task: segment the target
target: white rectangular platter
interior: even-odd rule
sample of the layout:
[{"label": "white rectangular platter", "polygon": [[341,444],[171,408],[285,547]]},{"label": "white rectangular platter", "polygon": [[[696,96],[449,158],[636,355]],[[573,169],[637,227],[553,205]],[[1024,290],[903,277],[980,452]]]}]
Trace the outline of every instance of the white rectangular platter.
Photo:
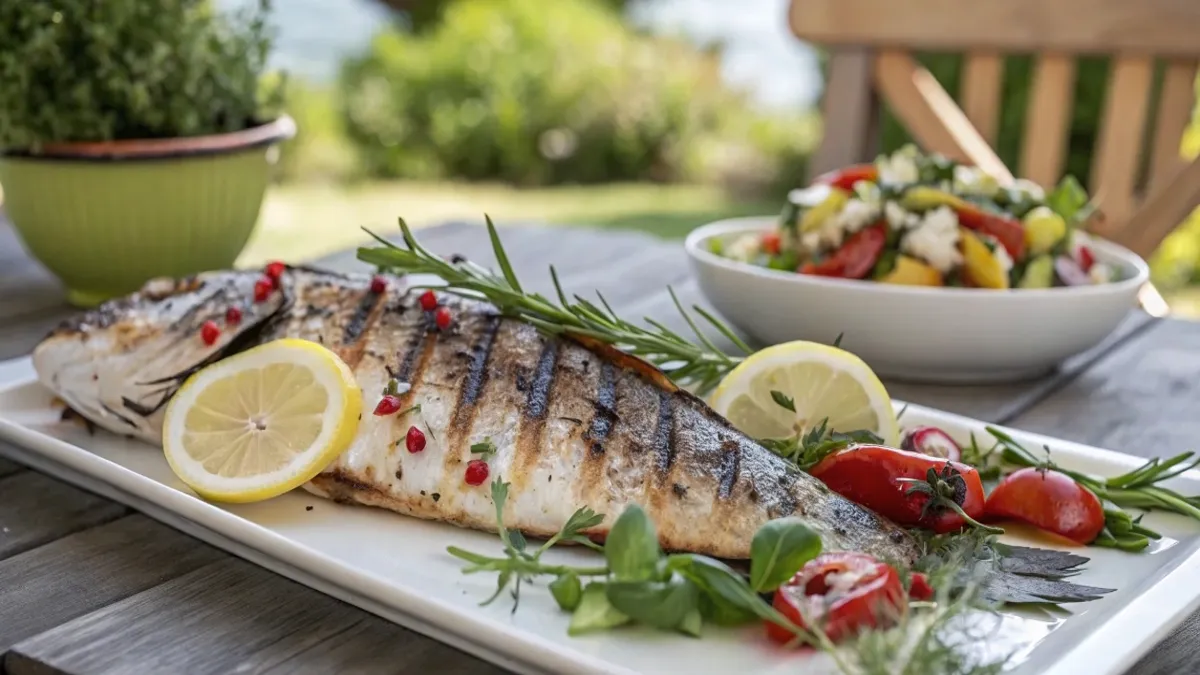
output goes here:
[{"label": "white rectangular platter", "polygon": [[[754,673],[835,672],[825,656],[780,650],[768,642],[759,626],[736,630],[706,627],[702,640],[636,628],[572,638],[567,635],[568,614],[560,612],[543,585],[525,590],[516,613],[506,595],[487,607],[478,606],[494,589],[495,579],[486,575],[462,576],[460,563],[444,551],[450,545],[499,555],[499,541],[494,535],[408,518],[377,509],[333,504],[298,490],[267,502],[245,505],[216,505],[195,497],[170,471],[158,448],[98,431],[91,435],[78,424],[62,422],[49,392],[33,380],[27,363],[8,370],[16,380],[0,389],[0,436],[18,447],[14,459],[128,505],[207,542],[371,612],[513,670],[525,673]],[[1166,535],[1147,552],[1135,555],[1096,547],[1077,551],[1091,558],[1078,583],[1119,589],[1099,601],[1067,606],[1063,612],[1006,612],[992,622],[992,634],[981,646],[993,653],[1014,654],[1009,671],[1024,674],[1121,674],[1200,604],[1200,525],[1177,515],[1151,514],[1144,522]],[[1035,448],[1048,443],[1060,465],[1101,474],[1116,474],[1142,463],[1138,458],[1012,430],[1014,438]],[[982,422],[910,405],[904,424],[936,424],[964,441],[970,432],[983,433]],[[1200,493],[1200,474],[1177,478],[1171,486],[1190,494]],[[551,551],[564,561],[595,555],[585,551]],[[1046,547],[1050,544],[1007,537],[1010,541]]]}]

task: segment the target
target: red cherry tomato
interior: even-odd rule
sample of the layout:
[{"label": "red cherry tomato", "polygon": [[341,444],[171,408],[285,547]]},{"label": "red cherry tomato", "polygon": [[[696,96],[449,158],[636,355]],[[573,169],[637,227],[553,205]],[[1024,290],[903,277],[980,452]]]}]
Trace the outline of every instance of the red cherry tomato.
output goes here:
[{"label": "red cherry tomato", "polygon": [[957,442],[944,431],[939,428],[931,426],[922,426],[911,429],[901,442],[901,449],[929,456],[956,461],[960,461],[962,456],[961,449]]},{"label": "red cherry tomato", "polygon": [[987,212],[972,205],[963,203],[955,206],[954,210],[961,225],[974,231],[989,235],[996,238],[1014,261],[1022,259],[1025,252],[1025,234],[1023,225],[1017,220],[1004,216]]},{"label": "red cherry tomato", "polygon": [[934,597],[935,591],[929,582],[926,575],[915,571],[911,576],[909,592],[909,598],[913,600],[922,601],[930,600]]},{"label": "red cherry tomato", "polygon": [[1106,523],[1102,504],[1094,494],[1063,473],[1052,470],[1043,470],[1031,467],[1021,469],[1005,477],[987,498],[985,512],[990,519],[1010,518],[1031,524],[1039,528],[1065,537],[1080,544],[1088,544],[1098,536]]},{"label": "red cherry tomato", "polygon": [[813,184],[825,184],[852,192],[854,184],[860,181],[877,182],[879,177],[878,168],[873,164],[854,165],[826,173],[813,180]]},{"label": "red cherry tomato", "polygon": [[849,237],[838,250],[820,263],[805,263],[798,271],[803,274],[858,279],[866,277],[880,257],[885,247],[887,234],[885,225],[878,224],[863,229]]},{"label": "red cherry tomato", "polygon": [[[821,629],[833,643],[852,636],[863,629],[889,623],[907,609],[907,603],[898,573],[891,566],[863,553],[833,552],[822,554],[805,564],[795,576],[775,593],[773,607],[798,627],[809,630]],[[785,627],[768,620],[765,625],[768,636],[774,641],[785,644],[794,640],[795,634]]]},{"label": "red cherry tomato", "polygon": [[761,246],[764,251],[771,255],[779,255],[781,248],[781,240],[780,235],[776,232],[767,232],[762,235],[761,242]]},{"label": "red cherry tomato", "polygon": [[953,482],[957,488],[954,500],[969,517],[976,519],[983,515],[985,501],[983,487],[977,470],[967,465],[912,452],[876,445],[860,445],[851,447],[825,459],[812,468],[810,474],[822,481],[835,492],[903,526],[927,528],[939,533],[954,531],[963,527],[965,522],[956,512],[944,508],[925,514],[924,508],[929,496],[922,494],[906,494],[912,485],[898,480],[902,478],[925,480],[929,469],[950,474],[947,480]]}]

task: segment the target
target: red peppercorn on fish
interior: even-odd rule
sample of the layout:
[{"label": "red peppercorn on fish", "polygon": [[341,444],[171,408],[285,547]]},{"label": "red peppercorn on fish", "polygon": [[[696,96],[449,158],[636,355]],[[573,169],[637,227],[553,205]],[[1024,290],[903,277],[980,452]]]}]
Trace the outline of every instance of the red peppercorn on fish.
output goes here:
[{"label": "red peppercorn on fish", "polygon": [[[628,503],[640,503],[656,522],[664,549],[697,552],[733,559],[749,558],[751,536],[767,519],[798,515],[821,535],[827,549],[863,551],[885,559],[913,560],[918,546],[904,530],[836,494],[741,433],[694,396],[676,388],[651,366],[602,346],[544,337],[528,324],[498,316],[492,306],[439,295],[437,310],[424,309],[418,292],[407,292],[393,279],[379,293],[368,277],[338,275],[289,267],[266,298],[255,302],[258,275],[247,272],[211,273],[180,281],[153,281],[137,294],[105,304],[64,323],[37,347],[33,360],[41,381],[79,413],[104,428],[159,444],[164,404],[187,376],[209,363],[256,344],[285,336],[313,340],[332,348],[353,369],[364,394],[364,413],[351,448],[304,488],[320,496],[485,530],[495,528],[494,508],[486,482],[497,476],[511,483],[505,514],[506,525],[535,537],[555,533],[578,507],[587,506],[607,517],[591,534],[600,539]],[[392,379],[399,403],[372,414]],[[222,330],[210,346],[199,332],[206,321],[216,321]],[[232,325],[222,319],[236,305],[242,318]]]}]

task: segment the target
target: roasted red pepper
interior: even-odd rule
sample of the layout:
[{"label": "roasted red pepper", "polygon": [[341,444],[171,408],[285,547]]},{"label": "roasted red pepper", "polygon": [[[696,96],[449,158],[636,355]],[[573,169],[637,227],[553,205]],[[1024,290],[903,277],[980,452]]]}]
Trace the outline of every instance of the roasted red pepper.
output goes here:
[{"label": "roasted red pepper", "polygon": [[938,474],[938,479],[953,488],[951,500],[969,517],[976,520],[984,514],[985,496],[977,469],[961,463],[878,445],[860,445],[848,448],[821,461],[809,472],[835,492],[876,512],[902,526],[921,527],[941,533],[958,530],[967,523],[957,512],[944,506],[925,507],[932,497],[912,490],[914,484],[901,479],[925,481],[931,469]]},{"label": "roasted red pepper", "polygon": [[1062,536],[1080,544],[1088,544],[1097,538],[1106,523],[1102,504],[1093,493],[1068,476],[1057,471],[1030,467],[1021,469],[1005,477],[986,499],[985,515],[991,519],[1013,519],[1029,523],[1039,528]]},{"label": "roasted red pepper", "polygon": [[822,174],[813,180],[813,184],[825,184],[852,192],[854,184],[860,181],[877,182],[879,177],[878,169],[875,164],[859,164]]},{"label": "roasted red pepper", "polygon": [[[795,625],[806,630],[821,630],[833,643],[852,636],[864,629],[886,625],[907,611],[907,600],[897,571],[889,565],[863,553],[832,552],[822,554],[805,564],[795,576],[775,593],[773,607]],[[786,627],[769,621],[765,623],[768,637],[779,643],[790,643],[796,635]]]},{"label": "roasted red pepper", "polygon": [[1005,216],[988,212],[961,200],[957,200],[953,208],[961,225],[971,230],[992,236],[1003,246],[1012,260],[1017,261],[1024,257],[1026,244],[1024,227],[1021,222]]},{"label": "roasted red pepper", "polygon": [[849,237],[840,248],[823,261],[816,263],[805,263],[798,271],[803,274],[858,279],[866,277],[882,254],[886,243],[887,233],[885,224],[877,224],[863,229]]}]

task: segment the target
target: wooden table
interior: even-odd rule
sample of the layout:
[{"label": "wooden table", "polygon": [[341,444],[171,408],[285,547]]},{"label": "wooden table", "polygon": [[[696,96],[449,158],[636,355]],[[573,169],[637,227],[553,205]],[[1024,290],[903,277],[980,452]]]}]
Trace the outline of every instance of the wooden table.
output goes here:
[{"label": "wooden table", "polygon": [[[123,506],[0,458],[0,654],[5,654],[1,668],[14,675],[61,672],[82,675],[137,672],[483,673],[500,671],[496,667],[241,560],[158,523]],[[1200,397],[1200,323],[1153,319],[1134,311],[1116,335],[1092,352],[1069,361],[1057,374],[1040,381],[990,387],[940,386],[888,383],[893,396],[983,419],[1143,456],[1172,453],[1195,445],[1200,429],[1196,406]],[[701,301],[680,246],[642,234],[510,226],[502,231],[509,253],[526,287],[548,291],[547,263],[555,263],[567,288],[582,293],[598,287],[621,314],[635,317],[646,315],[679,325],[664,289],[670,283],[688,303]],[[0,359],[26,354],[49,325],[67,311],[54,284],[31,262],[15,257],[0,237],[0,284]],[[1139,675],[1200,673],[1200,616],[1195,615],[1129,672]],[[492,265],[484,230],[473,225],[452,224],[420,231],[420,239],[440,254],[458,253]],[[336,269],[358,268],[351,251],[317,262]],[[0,444],[0,455],[14,451]]]}]

